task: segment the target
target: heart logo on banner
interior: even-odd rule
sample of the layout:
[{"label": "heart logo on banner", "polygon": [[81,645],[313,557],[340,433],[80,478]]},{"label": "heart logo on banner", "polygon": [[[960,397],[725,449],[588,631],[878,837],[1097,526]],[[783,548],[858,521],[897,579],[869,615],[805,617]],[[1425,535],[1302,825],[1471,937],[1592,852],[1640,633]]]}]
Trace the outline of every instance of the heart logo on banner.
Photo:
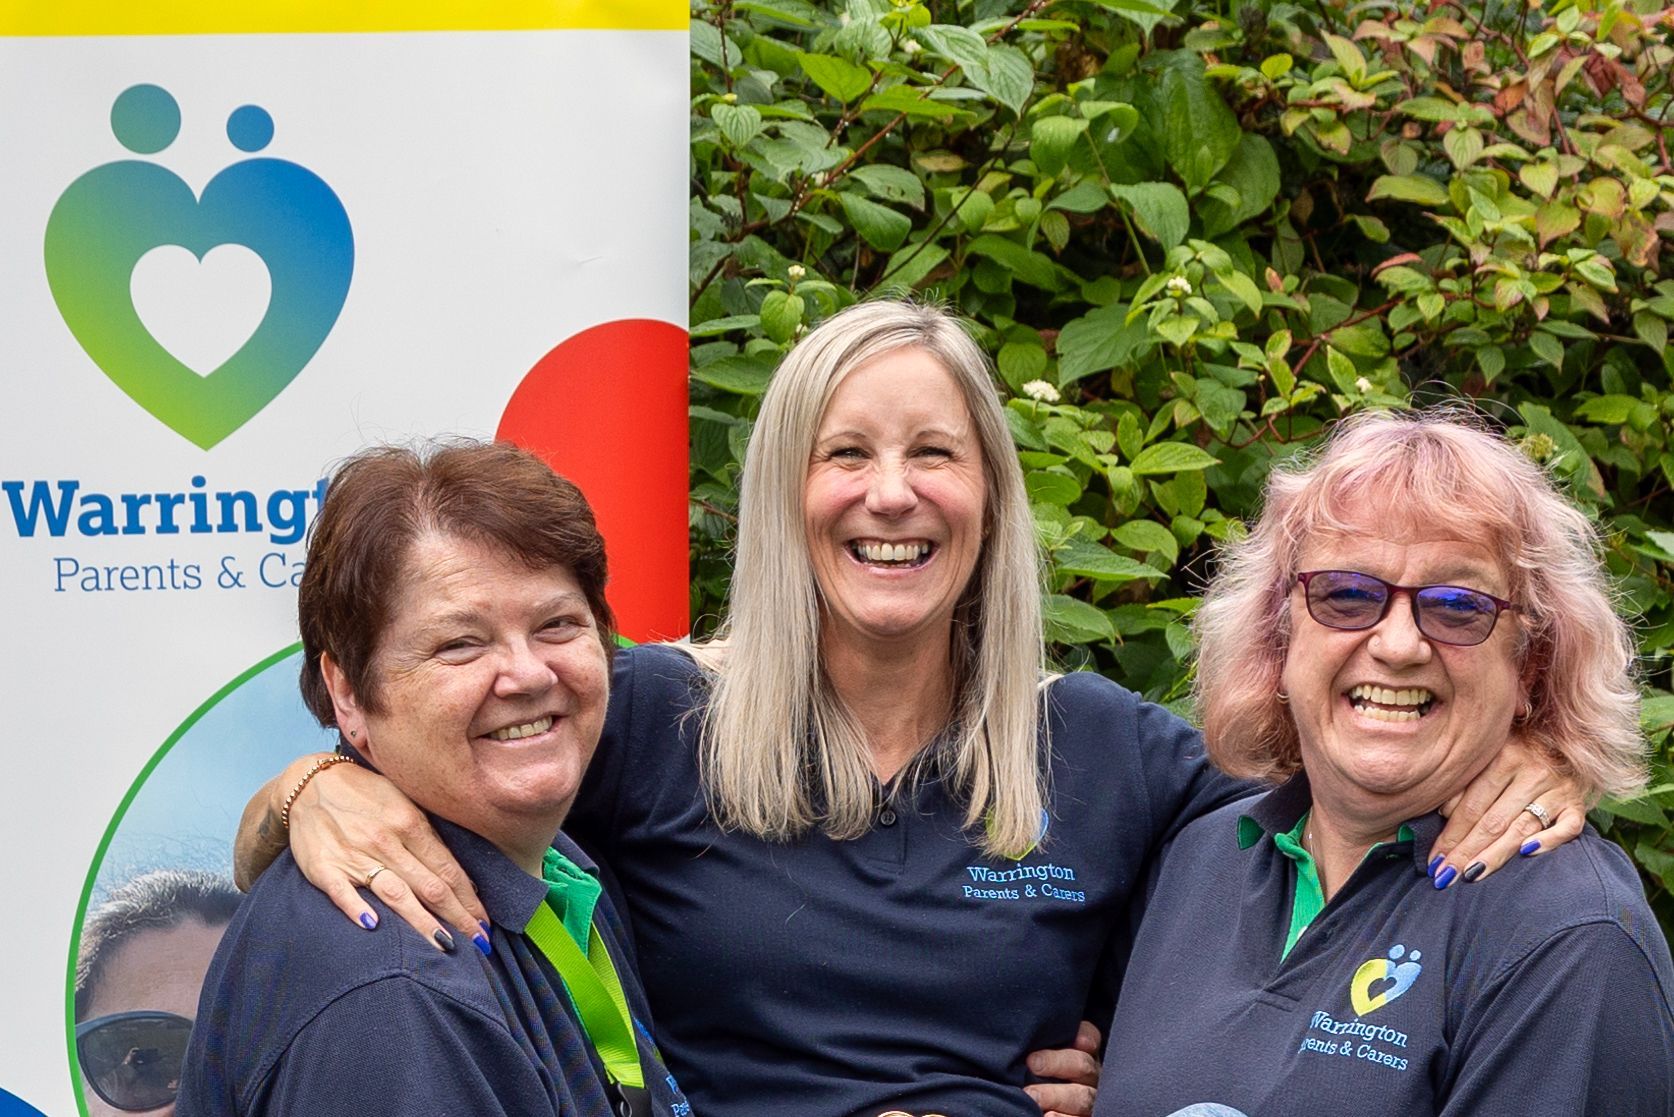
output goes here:
[{"label": "heart logo on banner", "polygon": [[266,266],[256,254],[242,245],[224,244],[210,250],[201,261],[183,246],[164,245],[147,252],[134,267],[130,283],[131,300],[142,325],[168,353],[199,375],[208,375],[232,357],[253,334],[266,313],[271,297],[271,283]]},{"label": "heart logo on banner", "polygon": [[1394,1001],[1408,991],[1422,971],[1419,960],[1422,956],[1419,951],[1412,951],[1407,961],[1400,961],[1405,951],[1404,946],[1396,945],[1389,953],[1388,958],[1371,959],[1363,963],[1356,971],[1351,980],[1350,993],[1352,1007],[1357,1015],[1364,1016]]},{"label": "heart logo on banner", "polygon": [[[212,447],[259,413],[303,370],[329,334],[345,302],[353,269],[353,239],[348,217],[336,194],[314,173],[285,159],[253,158],[233,164],[214,176],[198,197],[176,174],[154,163],[128,159],[102,165],[81,176],[66,189],[48,218],[44,260],[53,297],[75,339],[110,380],[159,420],[204,449]],[[162,311],[149,300],[153,264],[135,274],[139,264],[160,246],[177,246],[203,264],[223,246],[238,246],[254,256],[269,277],[266,308],[256,323],[218,318],[228,308],[217,299]],[[147,155],[167,146],[179,131],[179,109],[172,96],[158,86],[142,85],[125,90],[112,108],[112,128],[128,149]],[[245,106],[231,113],[226,132],[236,148],[259,152],[273,136],[272,118],[257,106]],[[214,353],[214,341],[235,343],[244,336],[229,355]],[[167,344],[147,326],[163,322]],[[204,352],[222,359],[205,365]],[[133,294],[140,289],[143,317]]]}]

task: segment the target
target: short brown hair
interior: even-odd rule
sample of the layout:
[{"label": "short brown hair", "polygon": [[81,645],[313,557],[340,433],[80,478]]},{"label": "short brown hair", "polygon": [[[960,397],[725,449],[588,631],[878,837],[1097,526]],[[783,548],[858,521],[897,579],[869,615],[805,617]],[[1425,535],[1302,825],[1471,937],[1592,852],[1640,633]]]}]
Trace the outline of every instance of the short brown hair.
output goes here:
[{"label": "short brown hair", "polygon": [[337,469],[312,529],[298,599],[298,623],[305,653],[299,681],[304,700],[323,726],[335,726],[335,710],[320,667],[322,653],[330,653],[363,707],[380,713],[378,688],[371,665],[414,543],[426,534],[443,534],[497,548],[536,571],[561,566],[575,577],[592,612],[607,658],[615,642],[615,622],[604,594],[607,571],[604,543],[582,491],[533,455],[508,443],[457,439],[418,449],[394,446],[373,447],[353,455]]}]

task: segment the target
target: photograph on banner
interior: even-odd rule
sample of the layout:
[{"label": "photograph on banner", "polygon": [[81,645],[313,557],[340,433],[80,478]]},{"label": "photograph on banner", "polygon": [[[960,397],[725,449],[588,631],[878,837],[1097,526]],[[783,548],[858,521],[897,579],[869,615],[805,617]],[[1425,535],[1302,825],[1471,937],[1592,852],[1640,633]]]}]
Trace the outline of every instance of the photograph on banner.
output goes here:
[{"label": "photograph on banner", "polygon": [[685,9],[629,4],[614,24],[589,4],[531,27],[527,13],[496,5],[423,27],[381,8],[313,21],[262,3],[188,27],[180,14],[58,12],[27,3],[0,14],[0,144],[15,157],[0,184],[0,359],[12,402],[0,415],[0,606],[32,640],[8,661],[17,778],[0,790],[0,836],[30,855],[8,859],[9,892],[40,922],[63,969],[15,960],[2,975],[13,1010],[0,1027],[0,1089],[46,1113],[148,1110],[170,1105],[194,995],[230,903],[230,842],[245,800],[287,759],[334,745],[297,696],[296,599],[307,535],[335,463],[370,443],[411,443],[450,433],[517,441],[584,486],[613,549],[637,556],[610,588],[624,634],[643,640],[686,632]]}]

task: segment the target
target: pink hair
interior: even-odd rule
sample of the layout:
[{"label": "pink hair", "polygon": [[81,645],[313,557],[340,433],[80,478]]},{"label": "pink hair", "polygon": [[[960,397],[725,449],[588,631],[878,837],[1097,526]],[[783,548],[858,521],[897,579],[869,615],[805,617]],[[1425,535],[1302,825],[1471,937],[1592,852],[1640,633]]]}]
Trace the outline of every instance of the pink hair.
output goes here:
[{"label": "pink hair", "polygon": [[1614,610],[1593,524],[1558,492],[1543,472],[1511,443],[1474,427],[1468,412],[1435,410],[1411,413],[1365,412],[1339,422],[1316,456],[1276,467],[1267,481],[1264,510],[1246,538],[1227,547],[1194,623],[1199,643],[1195,689],[1210,757],[1223,771],[1250,778],[1279,781],[1301,767],[1296,728],[1277,696],[1290,635],[1290,595],[1304,542],[1317,534],[1363,531],[1368,515],[1400,517],[1486,546],[1501,559],[1523,637],[1519,650],[1532,706],[1518,726],[1521,736],[1567,768],[1590,794],[1628,792],[1644,784],[1644,743],[1638,729],[1638,696],[1633,677],[1634,646],[1628,627]]}]

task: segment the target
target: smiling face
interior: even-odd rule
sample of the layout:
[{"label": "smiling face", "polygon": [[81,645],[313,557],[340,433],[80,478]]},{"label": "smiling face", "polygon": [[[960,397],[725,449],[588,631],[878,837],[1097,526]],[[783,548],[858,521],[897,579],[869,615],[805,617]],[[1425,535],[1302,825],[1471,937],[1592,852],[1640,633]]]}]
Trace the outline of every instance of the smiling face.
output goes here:
[{"label": "smiling face", "polygon": [[844,642],[859,650],[923,639],[946,641],[955,608],[974,571],[982,545],[986,484],[981,446],[956,380],[932,354],[918,347],[891,351],[852,370],[836,388],[817,430],[804,493],[804,528],[825,611],[823,642]]},{"label": "smiling face", "polygon": [[499,550],[454,537],[431,534],[417,539],[405,564],[405,576],[372,662],[382,712],[373,713],[361,706],[329,659],[323,665],[343,731],[390,780],[422,807],[489,839],[520,861],[546,848],[573,799],[602,729],[608,686],[606,657],[588,604],[574,576],[563,566],[532,570]]},{"label": "smiling face", "polygon": [[[1516,612],[1502,613],[1491,635],[1481,645],[1462,647],[1429,641],[1414,625],[1410,595],[1397,594],[1380,624],[1366,630],[1344,631],[1324,626],[1310,617],[1300,586],[1290,593],[1291,639],[1282,677],[1316,804],[1368,830],[1392,831],[1400,821],[1433,810],[1466,785],[1504,744],[1523,695],[1516,655],[1519,626]],[[1502,598],[1511,597],[1502,565],[1485,545],[1412,526],[1409,531],[1369,517],[1362,532],[1309,539],[1300,552],[1301,570],[1357,570],[1399,585],[1461,584]]]}]

